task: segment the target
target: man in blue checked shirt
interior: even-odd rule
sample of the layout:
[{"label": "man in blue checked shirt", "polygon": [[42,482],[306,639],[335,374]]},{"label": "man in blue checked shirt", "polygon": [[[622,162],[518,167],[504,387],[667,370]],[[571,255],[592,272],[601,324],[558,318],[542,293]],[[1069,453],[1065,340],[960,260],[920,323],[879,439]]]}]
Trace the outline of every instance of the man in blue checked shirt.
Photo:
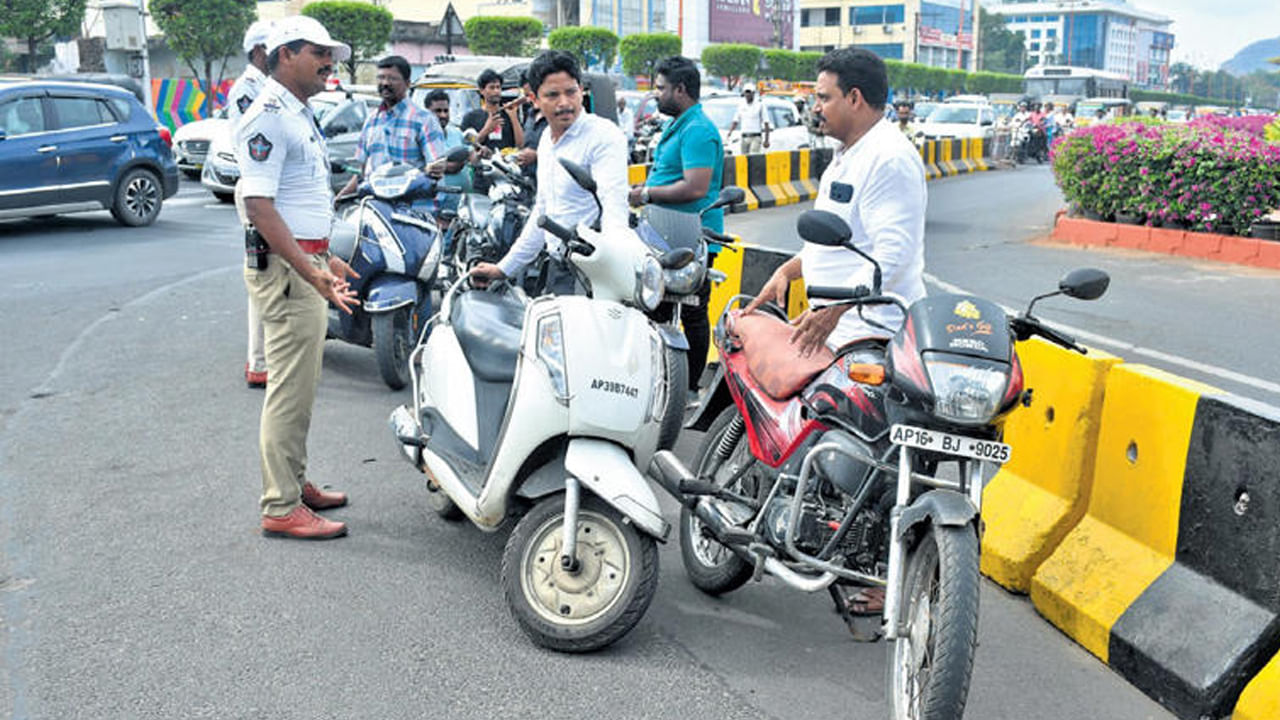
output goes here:
[{"label": "man in blue checked shirt", "polygon": [[377,63],[376,83],[384,103],[365,121],[357,147],[355,159],[361,166],[360,174],[352,177],[338,195],[345,195],[354,191],[361,179],[380,166],[393,162],[411,164],[438,179],[443,177],[445,169],[445,136],[435,116],[413,104],[408,98],[410,67],[406,59],[400,56],[388,56]]}]

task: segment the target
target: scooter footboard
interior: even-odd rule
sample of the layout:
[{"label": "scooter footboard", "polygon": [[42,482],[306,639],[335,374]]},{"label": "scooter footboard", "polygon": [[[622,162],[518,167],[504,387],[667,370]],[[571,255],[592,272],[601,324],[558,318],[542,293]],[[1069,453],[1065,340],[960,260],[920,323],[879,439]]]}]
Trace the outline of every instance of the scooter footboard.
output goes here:
[{"label": "scooter footboard", "polygon": [[592,492],[634,522],[637,527],[665,543],[670,531],[670,525],[662,516],[658,500],[644,477],[622,447],[608,441],[589,438],[576,438],[569,441],[565,459],[565,470],[580,480],[582,487]]}]

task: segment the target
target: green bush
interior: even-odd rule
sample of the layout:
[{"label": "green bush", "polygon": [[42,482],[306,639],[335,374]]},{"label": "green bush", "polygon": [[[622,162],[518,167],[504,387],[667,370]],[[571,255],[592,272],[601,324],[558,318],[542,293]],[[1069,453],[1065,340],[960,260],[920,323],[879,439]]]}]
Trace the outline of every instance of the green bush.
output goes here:
[{"label": "green bush", "polygon": [[730,89],[734,89],[745,77],[753,77],[757,74],[762,56],[762,50],[754,45],[734,43],[727,43],[706,46],[701,53],[701,62],[709,74],[725,78]]},{"label": "green bush", "polygon": [[531,56],[536,53],[543,33],[543,25],[541,21],[531,17],[513,17],[475,16],[466,20],[463,27],[470,52],[479,55],[519,56]]},{"label": "green bush", "polygon": [[599,65],[606,69],[612,66],[617,55],[619,40],[618,36],[606,28],[590,27],[563,27],[552,31],[548,36],[548,48],[565,51],[575,56],[582,68],[586,69],[594,65]]},{"label": "green bush", "polygon": [[680,54],[682,41],[679,36],[668,33],[638,33],[625,36],[619,44],[619,51],[623,67],[623,72],[629,75],[646,75],[652,83],[654,77],[654,69],[658,63],[667,58]]}]

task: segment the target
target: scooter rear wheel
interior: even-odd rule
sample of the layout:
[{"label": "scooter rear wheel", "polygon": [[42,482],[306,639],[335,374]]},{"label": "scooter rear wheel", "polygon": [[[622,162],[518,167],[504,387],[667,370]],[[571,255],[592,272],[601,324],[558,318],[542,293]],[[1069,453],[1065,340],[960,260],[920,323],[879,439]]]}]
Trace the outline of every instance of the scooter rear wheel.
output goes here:
[{"label": "scooter rear wheel", "polygon": [[657,589],[659,562],[655,539],[638,531],[633,523],[625,522],[621,514],[599,498],[584,494],[578,513],[577,556],[579,567],[575,573],[560,568],[564,518],[564,495],[545,498],[519,521],[507,542],[502,561],[502,582],[508,606],[523,631],[539,646],[563,652],[590,652],[610,645],[631,630],[644,615]]}]

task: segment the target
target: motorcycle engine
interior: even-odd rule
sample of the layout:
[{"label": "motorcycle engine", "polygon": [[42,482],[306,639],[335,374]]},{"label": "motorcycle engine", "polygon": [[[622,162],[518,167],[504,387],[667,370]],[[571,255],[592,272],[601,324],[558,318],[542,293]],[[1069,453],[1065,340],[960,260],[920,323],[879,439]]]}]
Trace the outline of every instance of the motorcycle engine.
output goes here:
[{"label": "motorcycle engine", "polygon": [[[848,567],[875,575],[877,562],[882,558],[888,533],[888,519],[886,514],[873,507],[863,507],[855,516],[849,528],[837,547],[836,553],[843,556]],[[817,555],[837,532],[846,511],[843,507],[824,505],[806,500],[802,506],[796,540],[797,548],[810,555]],[[763,529],[771,544],[783,550],[790,519],[792,497],[775,497],[765,510]]]}]

